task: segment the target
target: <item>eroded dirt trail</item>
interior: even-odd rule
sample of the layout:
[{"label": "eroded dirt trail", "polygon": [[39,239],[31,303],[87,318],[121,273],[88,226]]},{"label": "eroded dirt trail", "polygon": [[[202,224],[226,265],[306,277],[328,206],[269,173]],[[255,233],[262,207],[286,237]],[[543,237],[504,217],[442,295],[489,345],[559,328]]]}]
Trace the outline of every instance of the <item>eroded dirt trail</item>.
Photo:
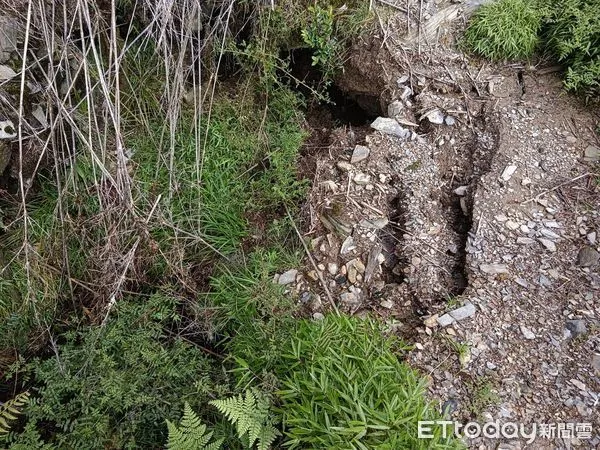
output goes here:
[{"label": "eroded dirt trail", "polygon": [[[328,134],[328,147],[312,154],[314,185],[307,207],[306,237],[310,239],[315,266],[308,262],[292,287],[315,318],[327,310],[329,297],[342,309],[355,314],[376,313],[389,321],[390,327],[416,345],[409,361],[431,376],[431,392],[457,418],[464,420],[475,418],[530,423],[585,422],[594,425],[592,440],[561,438],[535,441],[535,448],[600,445],[600,280],[599,271],[600,195],[596,163],[584,160],[600,143],[594,131],[599,115],[562,90],[559,78],[542,67],[514,65],[497,66],[471,59],[439,44],[410,41],[392,30],[403,20],[401,14],[386,17],[387,29],[377,38],[357,44],[338,87],[355,100],[367,99],[373,111],[373,98],[379,98],[381,117],[368,126],[343,126]],[[473,448],[495,446],[499,442],[471,441]],[[489,402],[487,389],[498,396]]]}]

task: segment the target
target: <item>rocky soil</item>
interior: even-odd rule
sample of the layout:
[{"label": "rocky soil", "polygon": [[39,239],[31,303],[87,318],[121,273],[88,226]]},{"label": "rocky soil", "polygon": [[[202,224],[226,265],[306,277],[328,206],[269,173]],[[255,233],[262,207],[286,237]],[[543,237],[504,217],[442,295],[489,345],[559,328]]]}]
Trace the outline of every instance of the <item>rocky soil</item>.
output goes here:
[{"label": "rocky soil", "polygon": [[387,320],[391,329],[415,345],[407,359],[430,378],[430,392],[447,414],[461,420],[533,423],[592,423],[592,435],[568,433],[550,439],[540,438],[528,445],[516,439],[509,441],[473,439],[471,448],[595,448],[600,446],[600,141],[596,130],[599,113],[563,91],[555,69],[540,62],[530,64],[492,64],[467,57],[453,49],[453,29],[460,26],[471,5],[432,4],[424,6],[430,19],[421,16],[422,36],[403,6],[377,8],[380,29],[372,39],[357,44],[340,84],[358,100],[377,93],[381,106],[381,116],[365,127],[340,127],[330,132],[329,146],[314,155],[314,185],[306,208],[308,220],[303,231],[310,252],[304,267],[292,269],[279,278],[317,320],[334,306],[352,314],[375,314]]}]

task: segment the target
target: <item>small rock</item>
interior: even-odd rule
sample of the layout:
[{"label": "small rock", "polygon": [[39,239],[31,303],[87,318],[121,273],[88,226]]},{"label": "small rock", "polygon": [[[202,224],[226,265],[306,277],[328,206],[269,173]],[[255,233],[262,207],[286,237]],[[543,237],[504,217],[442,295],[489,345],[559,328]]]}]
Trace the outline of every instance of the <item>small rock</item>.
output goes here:
[{"label": "small rock", "polygon": [[403,92],[401,93],[400,98],[402,101],[406,102],[408,99],[412,94],[413,93],[411,88],[407,86],[404,86],[403,88]]},{"label": "small rock", "polygon": [[587,328],[584,320],[568,320],[566,323],[566,328],[570,333],[573,338],[575,338],[583,334],[587,333]]},{"label": "small rock", "polygon": [[378,117],[371,125],[372,128],[385,134],[395,136],[404,139],[410,139],[411,135],[411,131],[401,126],[395,119],[391,118]]},{"label": "small rock", "polygon": [[355,284],[357,280],[357,278],[358,272],[356,268],[353,264],[348,263],[346,266],[347,276],[348,280],[351,284]]},{"label": "small rock", "polygon": [[516,241],[518,243],[516,244],[525,245],[529,245],[534,243],[535,241],[534,239],[525,237],[518,237]]},{"label": "small rock", "polygon": [[396,100],[394,101],[388,105],[387,111],[389,119],[390,118],[394,118],[402,112],[404,108],[404,104],[400,100]]},{"label": "small rock", "polygon": [[505,215],[503,214],[499,214],[493,217],[497,221],[502,223],[507,221],[508,219],[509,218]]},{"label": "small rock", "polygon": [[526,225],[521,225],[520,227],[520,231],[525,234],[528,234],[530,231],[529,227]]},{"label": "small rock", "polygon": [[4,65],[0,65],[0,81],[4,81],[9,80],[17,76],[17,74],[11,67]]},{"label": "small rock", "polygon": [[508,165],[504,170],[501,175],[502,180],[507,181],[509,181],[517,169],[517,165]]},{"label": "small rock", "polygon": [[568,381],[581,391],[586,391],[587,389],[586,385],[580,381],[576,379],[572,379]]},{"label": "small rock", "polygon": [[10,120],[3,120],[5,121],[0,121],[0,139],[12,139],[16,137],[17,135],[16,129],[13,122]]},{"label": "small rock", "polygon": [[354,164],[362,161],[366,159],[367,159],[370,153],[370,149],[368,147],[361,145],[356,145],[353,152],[350,163]]},{"label": "small rock", "polygon": [[463,196],[466,195],[468,188],[468,186],[460,186],[453,190],[453,192],[457,195],[459,196]]},{"label": "small rock", "polygon": [[511,230],[514,231],[518,229],[520,225],[518,223],[511,220],[509,220],[505,222],[505,226]]},{"label": "small rock", "polygon": [[495,274],[508,273],[508,268],[506,264],[481,264],[479,267],[482,272],[489,274]]},{"label": "small rock", "polygon": [[314,320],[319,320],[319,321],[324,319],[324,315],[323,314],[319,312],[314,312],[312,316]]},{"label": "small rock", "polygon": [[353,166],[349,163],[346,161],[340,161],[335,165],[341,170],[347,172],[351,171],[353,168]]},{"label": "small rock", "polygon": [[544,238],[539,238],[538,240],[548,251],[552,252],[556,252],[556,246],[554,242],[548,239]]},{"label": "small rock", "polygon": [[548,229],[544,228],[543,228],[538,231],[545,237],[552,240],[556,240],[560,239],[560,235]]},{"label": "small rock", "polygon": [[287,271],[280,275],[278,282],[281,285],[286,285],[295,282],[298,272],[296,269],[292,269]]},{"label": "small rock", "polygon": [[445,314],[437,318],[437,322],[441,327],[445,327],[450,325],[455,322],[454,321],[453,317],[449,314]]},{"label": "small rock", "polygon": [[450,316],[456,321],[460,321],[473,316],[476,311],[474,304],[468,303],[463,306],[453,311],[449,312]]},{"label": "small rock", "polygon": [[371,179],[372,178],[368,175],[363,173],[358,173],[354,176],[353,180],[355,184],[360,185],[365,185],[369,183]]},{"label": "small rock", "polygon": [[494,370],[498,367],[495,364],[489,361],[487,362],[486,363],[486,367],[490,370]]},{"label": "small rock", "polygon": [[335,263],[331,263],[331,262],[327,264],[327,268],[328,272],[332,275],[336,275],[338,271],[338,265]]},{"label": "small rock", "polygon": [[516,278],[515,281],[516,283],[525,288],[527,288],[529,284],[528,283],[525,279],[521,278]]},{"label": "small rock", "polygon": [[592,366],[597,373],[600,373],[600,354],[594,354],[592,357]]},{"label": "small rock", "polygon": [[389,220],[385,217],[379,217],[381,218],[365,219],[360,222],[359,221],[359,226],[370,229],[382,229],[386,227],[389,222]]},{"label": "small rock", "polygon": [[409,80],[409,75],[405,75],[407,74],[401,76],[396,80],[398,87],[400,87]]},{"label": "small rock", "polygon": [[584,156],[584,160],[588,162],[593,162],[600,161],[600,147],[594,146],[595,145],[590,145],[585,149]]},{"label": "small rock", "polygon": [[577,265],[581,267],[591,267],[597,264],[600,259],[600,253],[590,246],[586,246],[581,249],[578,254],[577,259]]},{"label": "small rock", "polygon": [[434,314],[423,321],[424,325],[429,328],[434,328],[438,322],[437,321],[437,320],[439,316],[438,314]]},{"label": "small rock", "polygon": [[520,325],[520,329],[525,338],[529,340],[532,340],[536,338],[535,334],[528,328],[523,325]]},{"label": "small rock", "polygon": [[317,271],[313,270],[311,270],[306,273],[308,274],[306,274],[309,279],[313,281],[317,281],[319,279]]},{"label": "small rock", "polygon": [[430,123],[440,125],[444,123],[444,118],[445,120],[444,114],[438,109],[436,109],[426,114],[424,117],[428,119]]},{"label": "small rock", "polygon": [[450,116],[446,116],[445,119],[445,121],[446,125],[451,126],[455,125],[456,121],[454,117]]},{"label": "small rock", "polygon": [[355,246],[354,240],[352,236],[348,236],[343,242],[341,246],[340,253],[342,255],[344,255],[352,251],[352,250],[356,249],[356,244]]},{"label": "small rock", "polygon": [[597,233],[595,232],[589,232],[586,237],[588,241],[591,245],[595,245],[597,236]]},{"label": "small rock", "polygon": [[457,400],[452,398],[445,401],[442,405],[442,412],[443,416],[447,417],[451,417],[454,412],[458,410],[459,404]]},{"label": "small rock", "polygon": [[358,299],[357,295],[353,292],[345,292],[340,295],[340,300],[344,303],[351,305],[354,305],[358,303]]},{"label": "small rock", "polygon": [[303,304],[305,304],[309,302],[311,298],[311,293],[308,291],[304,291],[300,296],[300,302]]},{"label": "small rock", "polygon": [[385,300],[380,303],[380,306],[386,309],[391,309],[394,307],[394,303],[390,300]]}]

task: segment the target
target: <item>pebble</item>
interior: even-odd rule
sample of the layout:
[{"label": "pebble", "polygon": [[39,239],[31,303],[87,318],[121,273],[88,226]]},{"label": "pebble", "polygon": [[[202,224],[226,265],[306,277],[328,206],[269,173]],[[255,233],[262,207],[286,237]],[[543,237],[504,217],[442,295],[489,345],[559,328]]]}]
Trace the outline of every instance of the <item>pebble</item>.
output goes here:
[{"label": "pebble", "polygon": [[355,244],[352,236],[348,236],[343,242],[341,246],[340,253],[342,255],[344,255],[357,248]]},{"label": "pebble", "polygon": [[578,337],[580,335],[587,333],[587,328],[584,320],[577,319],[573,320],[568,320],[565,325],[570,335],[574,338]]},{"label": "pebble", "polygon": [[481,264],[479,267],[482,272],[489,274],[495,274],[508,273],[508,268],[506,264]]},{"label": "pebble", "polygon": [[389,222],[389,220],[385,217],[379,217],[381,218],[366,219],[362,220],[359,224],[360,227],[371,229],[383,229]]},{"label": "pebble", "polygon": [[468,186],[460,186],[453,190],[453,192],[457,195],[459,196],[463,196],[466,195],[468,188]]},{"label": "pebble", "polygon": [[354,176],[353,180],[355,184],[360,185],[365,185],[369,183],[371,179],[372,178],[368,175],[363,173],[358,173]]},{"label": "pebble", "polygon": [[312,317],[313,317],[314,320],[322,320],[324,319],[324,315],[323,314],[319,312],[315,312]]},{"label": "pebble", "polygon": [[395,119],[391,118],[378,117],[371,125],[372,128],[385,134],[395,136],[404,139],[410,139],[411,135],[412,135],[411,131],[401,126]]},{"label": "pebble", "polygon": [[445,327],[451,325],[453,322],[454,324],[454,319],[449,314],[445,314],[437,318],[437,322],[441,327]]},{"label": "pebble", "polygon": [[388,105],[387,111],[389,119],[390,118],[394,118],[402,112],[404,108],[404,104],[400,100],[396,100],[394,101]]},{"label": "pebble", "polygon": [[445,119],[444,115],[439,109],[436,109],[426,114],[425,118],[426,117],[432,124],[436,124],[438,125],[443,124]]},{"label": "pebble", "polygon": [[501,175],[502,180],[507,181],[509,181],[516,171],[518,166],[514,165],[508,165],[504,170]]},{"label": "pebble", "polygon": [[544,238],[539,238],[538,240],[547,250],[551,252],[555,252],[556,251],[556,247],[555,243],[548,239]]},{"label": "pebble", "polygon": [[353,164],[358,163],[368,158],[369,154],[370,154],[370,150],[368,147],[361,145],[356,145],[353,152],[350,163],[351,162]]},{"label": "pebble", "polygon": [[513,231],[519,228],[520,225],[518,223],[511,220],[507,220],[505,223],[505,226],[511,230],[513,230]]},{"label": "pebble", "polygon": [[600,354],[594,354],[592,357],[592,366],[596,372],[600,374]]},{"label": "pebble", "polygon": [[343,303],[350,304],[354,304],[358,303],[358,299],[357,295],[353,292],[347,292],[340,294],[340,299]]},{"label": "pebble", "polygon": [[516,244],[525,245],[529,245],[534,243],[535,241],[534,239],[525,237],[518,237],[516,241],[518,243]]},{"label": "pebble", "polygon": [[335,263],[328,263],[327,265],[327,269],[330,274],[332,275],[336,275],[338,271],[338,265]]},{"label": "pebble", "polygon": [[600,147],[594,146],[595,145],[590,145],[585,149],[584,156],[584,160],[588,162],[593,162],[600,161]]},{"label": "pebble", "polygon": [[380,303],[381,308],[382,307],[388,309],[392,309],[394,305],[394,303],[390,300],[385,300]]},{"label": "pebble", "polygon": [[580,381],[576,379],[572,379],[568,381],[582,391],[586,391],[587,389],[586,385]]},{"label": "pebble", "polygon": [[296,279],[298,272],[296,269],[292,269],[287,271],[280,275],[278,282],[281,285],[285,285],[293,283]]},{"label": "pebble", "polygon": [[486,367],[490,370],[494,370],[498,367],[495,364],[489,361],[487,362],[486,363]]},{"label": "pebble", "polygon": [[520,329],[524,337],[529,340],[532,340],[536,338],[535,334],[528,328],[523,325],[520,325]]},{"label": "pebble", "polygon": [[590,267],[596,265],[600,259],[600,253],[593,248],[588,246],[581,248],[578,254],[577,259],[577,265],[581,267]]},{"label": "pebble", "polygon": [[588,241],[591,245],[595,245],[597,236],[597,233],[595,232],[591,232],[587,234],[586,237]]},{"label": "pebble", "polygon": [[338,161],[336,165],[340,170],[348,172],[352,170],[353,168],[353,167],[349,162],[345,161]]},{"label": "pebble", "polygon": [[449,313],[452,318],[457,321],[461,321],[467,318],[471,317],[475,314],[476,310],[475,306],[471,303],[466,303],[465,305],[457,309],[450,312]]},{"label": "pebble", "polygon": [[529,227],[526,225],[521,225],[520,227],[520,231],[524,233],[524,234],[528,234],[530,231]]},{"label": "pebble", "polygon": [[543,236],[549,239],[553,239],[555,240],[560,239],[560,235],[548,229],[543,228],[538,231],[543,235]]},{"label": "pebble", "polygon": [[434,328],[438,322],[437,321],[437,320],[439,316],[438,314],[434,314],[423,321],[424,325],[429,328]]},{"label": "pebble", "polygon": [[454,117],[450,116],[446,116],[445,121],[446,125],[451,126],[455,125],[456,121],[456,119]]}]

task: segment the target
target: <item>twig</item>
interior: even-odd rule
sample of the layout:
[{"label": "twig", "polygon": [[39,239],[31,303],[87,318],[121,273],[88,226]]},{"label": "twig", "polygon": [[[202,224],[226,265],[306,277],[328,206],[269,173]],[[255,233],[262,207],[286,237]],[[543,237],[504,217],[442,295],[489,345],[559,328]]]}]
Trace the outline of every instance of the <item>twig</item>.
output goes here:
[{"label": "twig", "polygon": [[287,206],[285,206],[287,215],[295,231],[298,236],[309,259],[314,269],[318,276],[322,286],[332,307],[337,315],[339,315],[339,311],[328,288],[320,270],[318,268],[310,252],[291,215]]},{"label": "twig", "polygon": [[385,5],[400,11],[406,13],[408,13],[407,9],[404,8],[391,3],[385,0],[377,0],[381,3]]},{"label": "twig", "polygon": [[571,183],[588,176],[589,176],[593,175],[592,174],[588,172],[584,174],[571,179],[557,185],[550,189],[548,189],[527,200],[523,201],[520,205],[524,205],[529,203],[535,201],[539,200],[539,198],[564,186]]}]

